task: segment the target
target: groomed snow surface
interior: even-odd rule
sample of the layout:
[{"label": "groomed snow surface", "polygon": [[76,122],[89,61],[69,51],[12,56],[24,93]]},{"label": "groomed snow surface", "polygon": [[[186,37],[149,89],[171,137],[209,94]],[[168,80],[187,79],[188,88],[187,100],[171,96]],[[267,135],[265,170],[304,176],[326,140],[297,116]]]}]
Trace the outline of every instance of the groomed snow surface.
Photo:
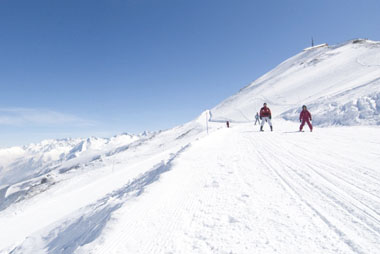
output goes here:
[{"label": "groomed snow surface", "polygon": [[[338,46],[309,49],[286,61],[214,108],[201,114],[197,119],[169,130],[135,135],[122,134],[109,139],[98,138],[50,140],[28,146],[0,149],[0,254],[87,253],[264,253],[380,253],[380,82],[380,43],[362,40],[355,40]],[[274,133],[266,124],[264,133],[252,121],[263,102],[267,102],[273,113]],[[297,118],[301,104],[307,104],[311,110],[315,127],[312,133],[305,125],[304,132],[298,132],[299,123]],[[225,120],[231,120],[231,128],[226,128]]]},{"label": "groomed snow surface", "polygon": [[[376,127],[347,127],[316,129],[312,132],[297,133],[297,124],[274,120],[275,132],[260,133],[253,124],[235,124],[228,130],[223,124],[211,123],[209,136],[202,132],[194,134],[192,142],[180,135],[182,128],[157,135],[158,142],[151,140],[104,159],[96,164],[70,173],[72,177],[56,183],[45,191],[22,202],[17,202],[0,213],[0,253],[276,253],[377,253],[380,247],[380,129]],[[173,140],[177,142],[168,153],[160,147]]]}]

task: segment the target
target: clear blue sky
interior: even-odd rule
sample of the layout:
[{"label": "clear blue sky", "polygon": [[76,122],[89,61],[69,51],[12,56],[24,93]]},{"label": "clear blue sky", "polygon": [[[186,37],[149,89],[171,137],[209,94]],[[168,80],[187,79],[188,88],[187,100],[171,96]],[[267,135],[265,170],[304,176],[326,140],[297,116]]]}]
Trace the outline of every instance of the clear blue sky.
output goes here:
[{"label": "clear blue sky", "polygon": [[146,130],[166,129],[186,122],[198,116],[201,112],[214,106],[283,61],[309,45],[312,35],[316,43],[336,44],[358,37],[380,40],[380,0],[321,0],[317,1],[287,0],[280,1],[228,0],[46,0],[0,0],[0,147],[23,144],[49,138],[99,136],[107,136],[124,132],[136,133]]}]

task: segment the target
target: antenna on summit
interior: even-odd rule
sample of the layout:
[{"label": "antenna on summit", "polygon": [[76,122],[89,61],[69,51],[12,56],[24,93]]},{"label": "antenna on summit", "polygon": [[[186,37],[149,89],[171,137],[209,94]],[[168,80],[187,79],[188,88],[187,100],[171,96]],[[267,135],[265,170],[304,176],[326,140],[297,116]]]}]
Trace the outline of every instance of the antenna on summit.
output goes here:
[{"label": "antenna on summit", "polygon": [[311,39],[311,47],[314,47],[314,41],[312,36]]}]

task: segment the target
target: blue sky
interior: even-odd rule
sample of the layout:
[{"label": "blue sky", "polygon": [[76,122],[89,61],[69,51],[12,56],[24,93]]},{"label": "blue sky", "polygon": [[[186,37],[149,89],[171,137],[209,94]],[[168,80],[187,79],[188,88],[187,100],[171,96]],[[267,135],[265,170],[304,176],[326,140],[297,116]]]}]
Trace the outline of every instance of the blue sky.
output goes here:
[{"label": "blue sky", "polygon": [[309,45],[312,35],[316,43],[336,44],[358,37],[380,40],[380,0],[326,0],[312,1],[290,0],[279,1],[227,0],[92,0],[0,0],[0,147],[36,142],[47,138],[107,136],[124,132],[137,133],[147,130],[167,129],[186,122],[198,116],[201,112],[214,106],[286,59],[296,54]]}]

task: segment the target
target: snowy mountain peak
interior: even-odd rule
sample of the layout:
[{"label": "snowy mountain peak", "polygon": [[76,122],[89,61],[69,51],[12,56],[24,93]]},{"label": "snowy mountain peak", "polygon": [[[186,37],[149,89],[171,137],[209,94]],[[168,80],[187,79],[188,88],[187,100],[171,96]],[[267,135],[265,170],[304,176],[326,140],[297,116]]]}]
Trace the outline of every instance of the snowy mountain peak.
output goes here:
[{"label": "snowy mountain peak", "polygon": [[[0,149],[0,186],[6,183],[10,184],[36,176],[46,174],[52,170],[61,168],[70,167],[90,161],[104,154],[109,153],[117,149],[128,145],[142,138],[138,135],[121,134],[110,138],[97,138],[97,137],[70,139],[44,140],[39,143],[29,145],[21,147],[16,147]],[[148,133],[145,138],[149,136]]]},{"label": "snowy mountain peak", "polygon": [[213,116],[212,120],[228,120],[238,122],[245,122],[252,121],[255,113],[259,110],[263,102],[267,102],[274,115],[287,120],[297,120],[301,105],[306,104],[314,115],[314,124],[323,126],[334,125],[376,125],[380,124],[380,42],[361,39],[355,39],[339,45],[316,48],[312,50],[303,51],[285,61],[272,70],[241,90],[238,94],[232,96],[211,110]]}]

